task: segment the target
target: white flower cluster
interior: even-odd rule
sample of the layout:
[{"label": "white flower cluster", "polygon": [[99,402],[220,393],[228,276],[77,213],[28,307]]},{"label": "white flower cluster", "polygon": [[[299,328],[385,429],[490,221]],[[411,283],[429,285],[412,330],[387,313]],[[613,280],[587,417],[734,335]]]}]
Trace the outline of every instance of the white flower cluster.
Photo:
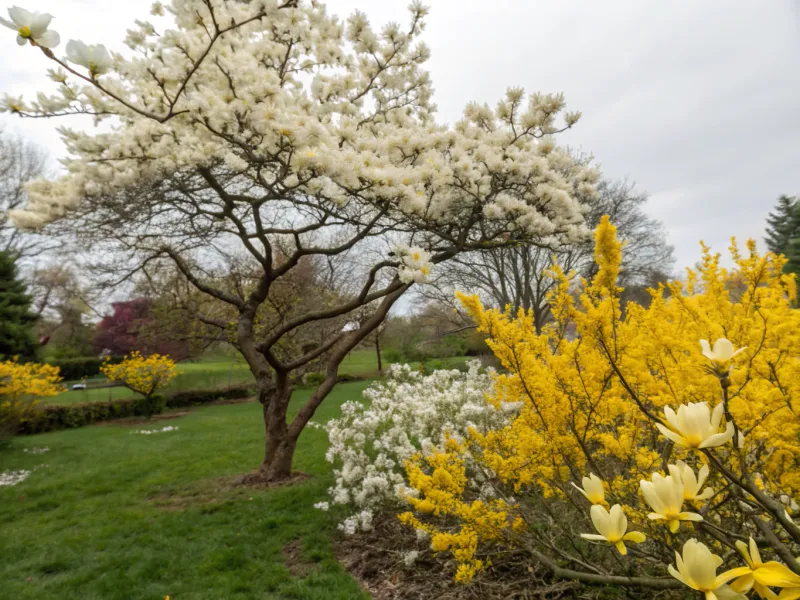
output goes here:
[{"label": "white flower cluster", "polygon": [[36,455],[45,453],[49,451],[49,447],[34,447],[32,448],[26,448],[22,451],[25,453],[36,454]]},{"label": "white flower cluster", "polygon": [[[7,95],[1,108],[26,116],[90,114],[99,120],[118,117],[120,125],[109,132],[60,130],[70,155],[66,175],[56,181],[31,182],[26,209],[11,215],[21,227],[38,227],[82,203],[121,192],[144,181],[163,180],[180,170],[225,169],[234,190],[255,182],[287,201],[311,199],[326,211],[345,206],[352,214],[380,214],[390,223],[404,223],[452,237],[451,224],[464,225],[486,240],[517,238],[583,240],[588,234],[579,197],[592,192],[598,173],[575,162],[567,151],[556,146],[551,137],[576,123],[579,113],[566,113],[563,95],[528,95],[511,88],[495,109],[474,103],[467,106],[462,120],[452,127],[435,123],[431,78],[423,66],[431,54],[420,38],[428,10],[417,0],[410,5],[409,27],[391,24],[376,32],[360,12],[343,22],[328,13],[322,2],[172,0],[167,9],[175,24],[158,32],[150,21],[137,21],[125,41],[136,53],[129,58],[77,40],[68,43],[66,61],[47,55],[61,67],[50,72],[59,92],[39,95],[30,103]],[[19,42],[54,46],[58,36],[47,30],[51,17],[14,8],[5,24],[17,32]],[[410,281],[424,278],[427,260],[401,266],[401,276]],[[166,7],[156,1],[152,13],[163,16]]]},{"label": "white flower cluster", "polygon": [[0,486],[14,486],[28,478],[31,473],[29,470],[22,470],[18,471],[11,471],[0,473]]},{"label": "white flower cluster", "polygon": [[170,432],[179,430],[177,426],[166,426],[161,429],[145,430],[138,430],[132,433],[148,435],[164,432]]},{"label": "white flower cluster", "polygon": [[333,503],[350,505],[360,510],[339,526],[347,534],[371,528],[372,511],[386,506],[402,504],[411,491],[407,486],[404,464],[416,451],[430,452],[449,436],[459,439],[472,427],[480,431],[501,426],[509,421],[519,406],[509,404],[497,409],[485,399],[492,388],[492,372],[484,370],[478,361],[471,361],[465,373],[455,370],[438,370],[427,376],[415,371],[407,365],[393,365],[386,379],[371,386],[364,393],[367,403],[351,401],[342,405],[342,416],[327,423],[330,445],[325,458],[335,464],[336,484],[328,490]]},{"label": "white flower cluster", "polygon": [[398,270],[398,275],[401,281],[405,283],[412,283],[410,282],[422,283],[426,282],[433,268],[431,260],[431,254],[420,247],[412,247],[405,245],[398,245],[393,248],[393,253],[400,263]]},{"label": "white flower cluster", "polygon": [[365,509],[347,518],[343,522],[338,525],[338,529],[342,531],[347,535],[352,535],[359,531],[369,531],[372,529],[373,513],[371,510]]}]

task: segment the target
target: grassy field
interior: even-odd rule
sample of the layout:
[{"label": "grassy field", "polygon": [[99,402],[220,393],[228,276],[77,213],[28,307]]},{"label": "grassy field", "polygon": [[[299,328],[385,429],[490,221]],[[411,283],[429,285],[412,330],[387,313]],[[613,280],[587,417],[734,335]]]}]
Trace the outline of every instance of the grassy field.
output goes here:
[{"label": "grassy field", "polygon": [[[180,372],[165,390],[171,392],[194,389],[206,389],[251,382],[253,378],[247,365],[239,357],[222,357],[218,356],[195,362],[178,363],[178,368]],[[64,404],[80,402],[100,402],[135,397],[135,393],[124,387],[114,387],[67,391],[54,397],[42,399],[41,404]],[[357,350],[349,354],[340,366],[340,373],[354,375],[361,377],[373,377],[377,375],[377,359],[375,353],[369,350]],[[439,360],[444,366],[454,367],[464,363],[465,356]],[[101,377],[92,381],[105,380]],[[384,368],[389,365],[384,361]]]},{"label": "grassy field", "polygon": [[[233,487],[233,478],[256,467],[262,457],[264,432],[258,403],[204,407],[179,418],[125,426],[118,423],[13,439],[11,447],[0,451],[0,472],[25,469],[33,471],[27,480],[12,487],[0,487],[0,597],[18,600],[163,600],[167,594],[172,600],[283,599],[355,600],[369,598],[335,560],[331,543],[335,515],[313,509],[311,504],[326,499],[325,489],[331,484],[330,468],[323,458],[327,444],[324,432],[307,428],[298,445],[295,468],[313,476],[305,482],[271,490],[256,490]],[[358,399],[367,381],[338,385],[313,419],[319,423],[339,414],[338,406],[347,399]],[[149,435],[135,434],[134,430],[160,428],[168,424],[179,430]],[[300,389],[292,399],[295,411],[310,391]],[[34,455],[23,451],[35,447],[49,447],[48,453]],[[286,548],[298,548],[299,560],[285,558]]]}]

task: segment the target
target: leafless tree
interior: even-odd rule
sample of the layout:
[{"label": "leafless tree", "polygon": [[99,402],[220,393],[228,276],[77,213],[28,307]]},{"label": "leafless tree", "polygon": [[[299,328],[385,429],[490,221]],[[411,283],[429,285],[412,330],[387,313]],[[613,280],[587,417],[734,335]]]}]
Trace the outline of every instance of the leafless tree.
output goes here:
[{"label": "leafless tree", "polygon": [[29,141],[0,130],[0,251],[6,251],[20,259],[36,256],[59,245],[57,239],[23,231],[12,225],[7,217],[8,211],[23,207],[26,200],[24,185],[27,181],[47,174],[47,155],[44,150]]},{"label": "leafless tree", "polygon": [[[454,294],[455,290],[477,293],[489,304],[502,308],[523,309],[530,313],[538,332],[549,319],[550,309],[547,297],[555,282],[548,272],[555,260],[565,272],[574,271],[585,277],[592,277],[595,266],[593,259],[593,244],[590,240],[583,244],[565,245],[555,249],[528,244],[519,244],[484,252],[466,253],[454,258],[436,279],[435,284],[422,290],[422,295],[435,301],[458,307]],[[646,214],[647,194],[636,189],[635,184],[627,180],[600,182],[595,199],[583,199],[590,208],[586,223],[595,228],[602,216],[607,214],[618,229],[618,234],[626,243],[623,253],[623,265],[620,281],[622,286],[638,290],[667,278],[674,262],[673,249],[666,241],[666,233],[661,223]],[[647,294],[637,293],[634,297],[643,298]]]}]

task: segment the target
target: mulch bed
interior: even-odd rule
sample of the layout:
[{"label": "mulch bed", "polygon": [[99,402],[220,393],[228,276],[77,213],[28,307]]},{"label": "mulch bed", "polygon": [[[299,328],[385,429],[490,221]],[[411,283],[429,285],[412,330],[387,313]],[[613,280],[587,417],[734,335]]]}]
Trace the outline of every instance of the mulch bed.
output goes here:
[{"label": "mulch bed", "polygon": [[570,598],[593,598],[597,595],[583,595],[578,584],[571,582],[547,582],[543,578],[546,574],[522,561],[500,569],[490,568],[478,575],[473,582],[467,585],[456,583],[453,578],[456,566],[454,561],[432,556],[430,550],[422,552],[413,566],[406,566],[402,557],[410,547],[423,547],[424,543],[414,544],[407,528],[402,527],[393,516],[375,517],[373,531],[340,538],[336,546],[336,556],[346,570],[360,582],[361,586],[377,600],[495,600],[525,599],[556,600]]}]

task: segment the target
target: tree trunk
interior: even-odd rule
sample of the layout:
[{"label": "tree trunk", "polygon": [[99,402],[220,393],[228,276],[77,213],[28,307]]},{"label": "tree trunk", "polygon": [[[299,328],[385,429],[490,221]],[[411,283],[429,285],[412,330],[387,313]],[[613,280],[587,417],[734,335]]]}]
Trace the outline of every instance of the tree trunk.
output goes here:
[{"label": "tree trunk", "polygon": [[[288,434],[285,426],[279,434],[272,433],[268,433],[265,445],[265,457],[259,469],[259,473],[263,481],[272,482],[288,479],[291,475],[292,463],[297,440]],[[267,427],[269,432],[269,423],[264,423]]]},{"label": "tree trunk", "polygon": [[292,392],[292,388],[285,376],[277,385],[267,382],[259,386],[260,390],[258,396],[262,409],[266,436],[264,458],[258,470],[243,479],[247,483],[269,483],[288,479],[291,475],[292,461],[297,441],[297,436],[293,436],[288,429],[286,418],[289,400]]},{"label": "tree trunk", "polygon": [[375,341],[375,345],[377,360],[378,371],[381,375],[383,371],[382,368],[382,363],[379,337],[376,333]]}]

